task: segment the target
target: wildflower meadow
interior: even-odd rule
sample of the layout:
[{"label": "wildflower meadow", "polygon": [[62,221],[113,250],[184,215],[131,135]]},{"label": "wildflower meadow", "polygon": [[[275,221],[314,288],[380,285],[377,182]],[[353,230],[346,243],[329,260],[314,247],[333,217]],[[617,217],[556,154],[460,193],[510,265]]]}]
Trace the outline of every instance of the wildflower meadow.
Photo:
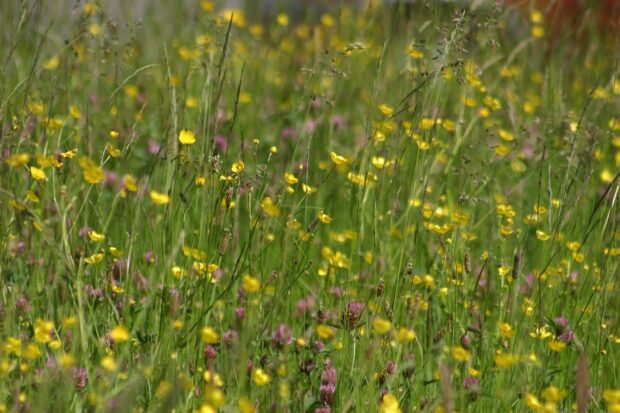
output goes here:
[{"label": "wildflower meadow", "polygon": [[2,0],[0,14],[0,412],[270,412],[303,413],[372,412],[620,412],[620,205],[620,30],[596,1],[582,1],[577,17],[564,18],[545,1],[361,1],[249,3],[243,9],[222,1]]}]

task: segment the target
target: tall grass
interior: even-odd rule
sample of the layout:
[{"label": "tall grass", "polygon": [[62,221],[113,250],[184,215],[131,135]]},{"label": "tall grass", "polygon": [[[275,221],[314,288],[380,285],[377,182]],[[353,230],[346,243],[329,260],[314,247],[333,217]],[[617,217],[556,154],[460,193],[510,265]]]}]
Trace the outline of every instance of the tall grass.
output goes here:
[{"label": "tall grass", "polygon": [[78,3],[68,10],[47,2],[8,2],[1,10],[0,150],[0,411],[128,411],[273,412],[620,411],[618,307],[620,112],[617,43],[592,31],[586,38],[553,38],[545,32],[544,16],[485,3],[476,7],[419,3],[408,6],[337,7],[320,16],[256,16],[203,0],[198,5],[159,3],[134,20],[124,4],[125,23],[109,12],[106,2]]}]

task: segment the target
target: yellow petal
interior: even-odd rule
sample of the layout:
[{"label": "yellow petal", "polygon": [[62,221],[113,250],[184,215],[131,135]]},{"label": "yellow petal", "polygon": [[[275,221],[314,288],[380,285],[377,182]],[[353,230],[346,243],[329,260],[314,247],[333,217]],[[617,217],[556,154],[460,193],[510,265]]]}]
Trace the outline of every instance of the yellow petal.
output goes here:
[{"label": "yellow petal", "polygon": [[191,145],[195,143],[196,139],[195,135],[192,131],[186,130],[182,130],[179,134],[179,140],[181,144],[186,145]]}]

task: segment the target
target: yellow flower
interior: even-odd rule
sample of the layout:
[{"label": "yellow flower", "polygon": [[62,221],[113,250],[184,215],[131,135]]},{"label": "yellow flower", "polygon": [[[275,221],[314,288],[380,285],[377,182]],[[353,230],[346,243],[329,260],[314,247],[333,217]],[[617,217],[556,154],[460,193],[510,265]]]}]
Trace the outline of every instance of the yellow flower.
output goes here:
[{"label": "yellow flower", "polygon": [[536,25],[534,27],[533,25],[531,32],[532,36],[539,38],[543,37],[545,33],[544,27]]},{"label": "yellow flower", "polygon": [[435,124],[435,120],[431,118],[424,118],[419,122],[418,127],[423,130],[428,130],[432,128]]},{"label": "yellow flower", "polygon": [[204,396],[205,401],[210,405],[216,408],[216,409],[222,406],[225,402],[225,397],[223,392],[217,386],[207,385],[205,389]]},{"label": "yellow flower", "polygon": [[88,26],[88,30],[91,35],[95,37],[99,36],[101,34],[102,28],[98,23],[92,23]]},{"label": "yellow flower", "polygon": [[442,123],[442,127],[446,130],[450,132],[451,132],[455,131],[456,127],[455,123],[452,121],[448,119],[444,119]]},{"label": "yellow flower", "polygon": [[29,343],[26,347],[26,348],[23,354],[27,358],[33,360],[37,359],[41,357],[42,353],[38,346],[34,343]]},{"label": "yellow flower", "polygon": [[70,354],[64,353],[58,357],[58,363],[61,368],[69,368],[75,365],[76,359],[75,361],[75,357]]},{"label": "yellow flower", "polygon": [[316,189],[318,188],[314,187],[304,184],[302,184],[302,191],[307,194],[312,194],[316,192],[318,190]]},{"label": "yellow flower", "polygon": [[32,191],[28,191],[26,194],[26,197],[28,201],[35,203],[39,203],[40,201],[39,197],[33,192]]},{"label": "yellow flower", "polygon": [[217,410],[213,407],[208,404],[202,404],[200,408],[199,413],[217,413]]},{"label": "yellow flower", "polygon": [[506,156],[512,149],[511,147],[504,145],[497,145],[495,148],[495,152],[500,156]]},{"label": "yellow flower", "polygon": [[372,323],[373,329],[379,334],[385,334],[390,331],[391,327],[391,322],[388,320],[380,318],[375,318]]},{"label": "yellow flower", "polygon": [[30,173],[33,179],[37,180],[38,181],[47,179],[47,176],[45,172],[41,169],[34,166],[30,168]]},{"label": "yellow flower", "polygon": [[245,168],[245,165],[243,161],[241,159],[240,161],[234,162],[231,168],[232,172],[236,173],[237,174],[241,173]]},{"label": "yellow flower", "polygon": [[113,372],[117,370],[118,366],[115,360],[112,356],[107,356],[102,359],[100,364],[105,370],[109,372]]},{"label": "yellow flower", "polygon": [[177,279],[181,278],[184,274],[184,270],[181,267],[174,265],[171,270],[173,276]]},{"label": "yellow flower", "polygon": [[69,316],[65,318],[61,322],[64,328],[70,328],[76,325],[78,320],[76,316]]},{"label": "yellow flower", "polygon": [[31,101],[29,102],[28,103],[28,109],[32,112],[36,114],[40,114],[43,113],[45,107],[42,101]]},{"label": "yellow flower", "polygon": [[254,407],[251,401],[248,399],[244,397],[239,400],[238,403],[241,413],[254,413],[255,411]]},{"label": "yellow flower", "polygon": [[116,343],[120,343],[129,340],[130,336],[130,334],[126,327],[122,326],[123,325],[118,325],[111,330],[109,334],[110,338]]},{"label": "yellow flower", "polygon": [[123,180],[125,189],[131,192],[137,192],[138,189],[137,184],[135,179],[131,174],[130,176],[129,174],[124,176]]},{"label": "yellow flower", "polygon": [[327,224],[331,223],[332,222],[332,218],[325,213],[324,212],[322,209],[319,214],[319,219],[322,223]]},{"label": "yellow flower", "polygon": [[249,31],[252,35],[256,37],[260,37],[264,32],[264,27],[260,24],[254,24],[250,26]]},{"label": "yellow flower", "polygon": [[88,15],[93,15],[96,13],[97,9],[96,5],[94,3],[90,2],[86,2],[83,7],[84,12]]},{"label": "yellow flower", "polygon": [[242,285],[244,290],[248,293],[255,293],[259,291],[260,289],[260,281],[256,278],[246,274],[246,275],[243,276]]},{"label": "yellow flower", "polygon": [[119,157],[121,154],[122,153],[120,149],[116,148],[115,146],[110,144],[111,145],[107,145],[107,151],[110,156],[110,157],[115,158]]},{"label": "yellow flower", "polygon": [[273,203],[272,199],[269,197],[265,197],[261,203],[261,206],[265,214],[271,217],[275,217],[279,216],[280,212],[280,210],[277,205]]},{"label": "yellow flower", "polygon": [[201,331],[201,340],[206,344],[217,344],[219,341],[219,335],[213,328],[209,327],[204,327]]},{"label": "yellow flower", "polygon": [[397,398],[390,393],[386,393],[382,398],[379,407],[379,413],[402,413],[402,411],[399,407],[399,403]]},{"label": "yellow flower", "polygon": [[77,120],[78,120],[81,118],[81,114],[78,107],[74,105],[73,104],[70,108],[70,113],[73,118]]},{"label": "yellow flower", "polygon": [[169,203],[170,202],[170,198],[168,195],[152,190],[149,195],[153,203],[154,203],[158,205],[165,205]]},{"label": "yellow flower", "polygon": [[380,112],[386,116],[390,116],[394,111],[393,107],[392,107],[389,105],[385,103],[379,106],[379,108]]},{"label": "yellow flower", "polygon": [[205,0],[201,0],[200,3],[200,5],[203,10],[203,11],[208,12],[213,11],[215,8],[215,3],[211,2],[213,1]]},{"label": "yellow flower", "polygon": [[193,109],[197,107],[198,105],[198,101],[195,97],[189,96],[188,96],[185,101],[185,104],[187,108]]},{"label": "yellow flower", "polygon": [[222,387],[224,383],[221,377],[218,373],[213,373],[209,370],[206,370],[203,375],[203,378],[205,382],[213,385],[218,387]]},{"label": "yellow flower", "polygon": [[416,337],[416,335],[414,331],[404,327],[401,327],[398,332],[397,335],[397,340],[402,343],[404,342],[408,342],[413,341]]},{"label": "yellow flower", "polygon": [[349,162],[348,161],[345,157],[334,152],[331,152],[330,157],[331,155],[331,159],[334,164],[339,166],[341,165],[345,165]]},{"label": "yellow flower", "polygon": [[503,323],[499,323],[499,327],[500,333],[504,338],[510,338],[514,337],[515,333],[515,332],[510,325],[510,324],[501,322]]},{"label": "yellow flower", "polygon": [[180,331],[184,326],[184,324],[183,320],[177,319],[178,320],[174,320],[172,324],[173,327],[176,331]]},{"label": "yellow flower", "polygon": [[43,68],[46,70],[52,71],[57,69],[59,65],[60,61],[59,55],[55,55],[49,59],[44,63]]},{"label": "yellow flower", "polygon": [[57,160],[55,156],[51,155],[47,157],[41,154],[40,153],[37,157],[37,162],[41,168],[44,168],[52,166],[56,168],[60,168],[63,164]]},{"label": "yellow flower", "polygon": [[604,400],[608,403],[611,404],[620,404],[620,389],[606,389],[608,390],[604,390],[602,395]]},{"label": "yellow flower", "polygon": [[77,148],[72,150],[71,150],[64,152],[63,152],[60,154],[62,158],[66,158],[70,159],[75,157],[77,154]]},{"label": "yellow flower", "polygon": [[97,233],[96,231],[92,230],[93,231],[88,231],[88,235],[91,240],[96,242],[101,241],[105,239],[105,235],[103,234]]},{"label": "yellow flower", "polygon": [[535,396],[530,393],[529,392],[526,396],[526,405],[531,409],[535,411],[544,411],[542,403]]},{"label": "yellow flower", "polygon": [[253,380],[258,386],[262,386],[268,384],[270,380],[270,379],[269,375],[260,368],[256,368],[253,372]]},{"label": "yellow flower", "polygon": [[30,155],[26,153],[17,153],[19,154],[14,154],[9,157],[6,161],[9,166],[13,168],[22,166],[28,163],[30,159]]},{"label": "yellow flower", "polygon": [[53,350],[57,350],[61,348],[62,347],[62,343],[60,340],[56,339],[57,340],[53,340],[48,343],[49,348]]},{"label": "yellow flower", "polygon": [[[377,130],[373,136],[374,140],[377,142],[382,142],[386,140],[386,136],[382,131],[378,130]],[[373,157],[374,160],[377,157]],[[374,165],[374,162],[373,163]]]},{"label": "yellow flower", "polygon": [[105,179],[105,175],[102,169],[95,162],[85,156],[80,159],[80,166],[83,172],[83,176],[86,181],[91,184],[97,184]]},{"label": "yellow flower", "polygon": [[327,340],[333,337],[335,333],[334,329],[330,327],[323,324],[319,324],[316,328],[317,333],[322,339]]},{"label": "yellow flower", "polygon": [[186,145],[191,145],[195,143],[196,139],[195,135],[192,131],[186,130],[181,130],[179,134],[179,140],[181,144]]},{"label": "yellow flower", "polygon": [[512,354],[506,354],[499,352],[495,354],[494,360],[496,365],[500,368],[508,368],[510,367],[518,361],[518,356],[516,356]]},{"label": "yellow flower", "polygon": [[137,96],[139,92],[138,87],[134,85],[130,84],[126,84],[123,89],[126,95],[133,98]]},{"label": "yellow flower", "polygon": [[459,362],[468,361],[472,359],[472,355],[471,352],[460,346],[456,346],[452,348],[452,354],[454,359]]},{"label": "yellow flower", "polygon": [[534,338],[538,338],[542,340],[546,339],[552,335],[552,333],[548,331],[546,326],[542,326],[544,327],[536,328],[536,330],[532,332],[530,332],[530,336]]},{"label": "yellow flower", "polygon": [[123,252],[115,247],[114,246],[110,246],[112,247],[109,247],[109,250],[112,255],[117,258],[123,256]]},{"label": "yellow flower", "polygon": [[410,46],[407,51],[409,56],[413,59],[417,59],[415,60],[421,59],[424,55],[425,54],[421,51],[412,46]]},{"label": "yellow flower", "polygon": [[20,211],[24,209],[25,208],[24,204],[23,204],[15,199],[10,199],[9,201],[9,205],[16,210]]},{"label": "yellow flower", "polygon": [[284,173],[284,178],[287,184],[292,185],[296,184],[298,182],[298,178],[297,178],[292,174],[288,173]]},{"label": "yellow flower", "polygon": [[514,138],[513,134],[503,129],[500,129],[498,132],[499,135],[502,140],[509,142],[514,140]]},{"label": "yellow flower", "polygon": [[432,289],[436,286],[435,285],[433,277],[428,274],[427,274],[422,277],[418,275],[415,275],[412,280],[413,284],[416,285],[425,284],[423,285],[427,288]]},{"label": "yellow flower", "polygon": [[537,229],[536,232],[536,236],[539,240],[543,241],[547,241],[550,238],[549,235],[544,232],[544,231]]},{"label": "yellow flower", "polygon": [[380,157],[373,156],[371,159],[371,163],[378,169],[383,169],[386,165],[386,160],[384,157],[378,156]]},{"label": "yellow flower", "polygon": [[547,343],[549,348],[553,351],[556,352],[560,352],[566,348],[566,343],[563,342],[559,340],[549,340]]},{"label": "yellow flower", "polygon": [[607,168],[604,168],[601,172],[600,177],[601,181],[605,183],[611,183],[614,177],[614,176],[611,171]]},{"label": "yellow flower", "polygon": [[9,354],[13,353],[19,356],[21,353],[21,343],[20,339],[13,337],[9,336],[6,340],[2,348],[3,350]]},{"label": "yellow flower", "polygon": [[[246,104],[251,102],[252,100],[252,96],[250,93],[243,91],[245,92],[240,92],[239,97],[239,102],[243,104]],[[258,140],[255,139],[255,144]]]},{"label": "yellow flower", "polygon": [[36,319],[34,327],[34,332],[35,340],[42,343],[47,343],[51,341],[51,335],[54,330],[54,322],[38,319]]},{"label": "yellow flower", "polygon": [[549,402],[555,403],[560,401],[567,397],[568,393],[564,390],[562,390],[553,385],[552,385],[545,389],[542,393],[543,398]]},{"label": "yellow flower", "polygon": [[501,225],[500,228],[500,233],[503,235],[507,236],[513,234],[514,231],[513,230],[510,226],[505,225]]},{"label": "yellow flower", "polygon": [[281,13],[277,15],[277,23],[281,26],[288,26],[289,22],[289,18],[285,13]]},{"label": "yellow flower", "polygon": [[84,261],[88,264],[96,264],[100,262],[101,262],[104,257],[104,253],[102,251],[101,253],[97,253],[90,256],[84,259]]}]

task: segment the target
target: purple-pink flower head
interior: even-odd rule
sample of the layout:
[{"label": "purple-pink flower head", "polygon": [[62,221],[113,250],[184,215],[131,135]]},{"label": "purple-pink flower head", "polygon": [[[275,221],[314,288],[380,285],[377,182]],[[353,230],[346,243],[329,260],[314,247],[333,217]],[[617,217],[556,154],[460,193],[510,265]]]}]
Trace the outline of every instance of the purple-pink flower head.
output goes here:
[{"label": "purple-pink flower head", "polygon": [[204,356],[205,360],[211,361],[216,359],[218,353],[216,349],[211,345],[210,344],[205,346],[204,351]]},{"label": "purple-pink flower head", "polygon": [[221,152],[226,152],[228,147],[228,141],[225,137],[221,135],[217,135],[215,138],[215,143],[218,148]]},{"label": "purple-pink flower head", "polygon": [[284,324],[280,324],[272,333],[272,337],[274,344],[278,347],[282,347],[291,343],[292,341],[292,333],[291,329]]},{"label": "purple-pink flower head", "polygon": [[304,313],[314,307],[315,303],[314,297],[310,296],[309,297],[301,299],[297,302],[297,312],[299,316],[303,315]]},{"label": "purple-pink flower head", "polygon": [[331,383],[324,383],[326,384],[321,384],[319,389],[321,401],[327,405],[331,405],[333,400],[333,398],[336,388],[335,384]]},{"label": "purple-pink flower head", "polygon": [[147,144],[148,151],[151,155],[155,155],[158,154],[161,148],[161,145],[156,141],[150,138]]},{"label": "purple-pink flower head", "polygon": [[297,139],[297,133],[295,129],[293,128],[287,127],[282,130],[281,135],[282,140],[289,140],[293,141]]},{"label": "purple-pink flower head", "polygon": [[343,322],[348,329],[351,330],[355,328],[365,307],[364,303],[358,302],[348,302],[345,312],[343,316]]},{"label": "purple-pink flower head", "polygon": [[344,117],[340,115],[334,115],[331,120],[332,124],[335,129],[341,129],[345,127],[346,125],[346,121]]},{"label": "purple-pink flower head", "polygon": [[337,378],[337,373],[335,369],[333,367],[329,366],[330,367],[326,367],[323,371],[321,375],[321,379],[323,383],[334,383],[335,385]]},{"label": "purple-pink flower head", "polygon": [[114,262],[113,267],[113,274],[118,277],[119,276],[126,273],[128,265],[128,261],[123,257],[120,257]]},{"label": "purple-pink flower head", "polygon": [[474,389],[479,387],[480,385],[480,381],[478,378],[471,376],[467,376],[464,381],[464,384],[465,388],[470,389],[474,388]]},{"label": "purple-pink flower head", "polygon": [[245,317],[246,311],[244,307],[240,307],[235,309],[235,316],[236,318],[241,320]]}]

